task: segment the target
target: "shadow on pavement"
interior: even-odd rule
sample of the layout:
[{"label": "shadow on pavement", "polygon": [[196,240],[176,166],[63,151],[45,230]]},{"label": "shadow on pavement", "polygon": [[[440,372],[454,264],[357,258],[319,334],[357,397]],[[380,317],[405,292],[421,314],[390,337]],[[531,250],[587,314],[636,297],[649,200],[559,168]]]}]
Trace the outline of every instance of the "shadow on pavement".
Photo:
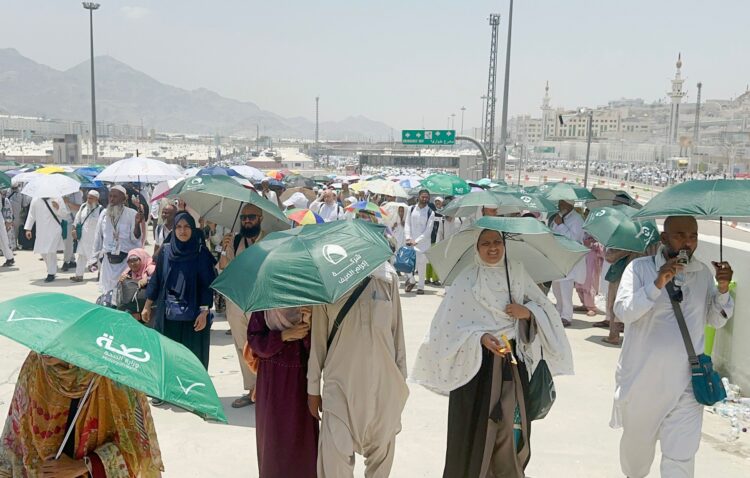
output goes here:
[{"label": "shadow on pavement", "polygon": [[586,341],[602,346],[609,348],[621,348],[621,345],[614,345],[603,341],[602,339],[606,338],[608,336],[606,335],[592,335],[585,339]]}]

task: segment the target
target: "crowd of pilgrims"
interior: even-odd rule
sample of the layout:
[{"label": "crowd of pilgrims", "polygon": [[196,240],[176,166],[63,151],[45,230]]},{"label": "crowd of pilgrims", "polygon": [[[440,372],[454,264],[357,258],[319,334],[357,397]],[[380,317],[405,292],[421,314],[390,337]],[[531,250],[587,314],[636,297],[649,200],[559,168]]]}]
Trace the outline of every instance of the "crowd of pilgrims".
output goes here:
[{"label": "crowd of pilgrims", "polygon": [[[439,211],[452,200],[422,191],[408,202],[351,191],[345,181],[340,191],[329,188],[295,193],[282,202],[265,180],[257,192],[284,210],[309,209],[326,221],[361,220],[384,223],[393,251],[405,246],[416,249],[416,270],[402,278],[388,262],[334,304],[247,313],[209,288],[213,281],[238,254],[264,238],[263,210],[249,203],[240,210],[238,233],[203,220],[185,202],[162,198],[149,207],[148,193],[134,185],[117,185],[103,191],[92,190],[61,198],[28,200],[6,193],[2,204],[10,249],[30,246],[46,262],[48,283],[56,279],[58,250],[64,250],[62,271],[75,270],[69,280],[80,283],[86,274],[98,275],[101,304],[128,310],[135,319],[189,348],[208,369],[211,324],[217,312],[226,315],[242,375],[241,393],[231,407],[255,406],[259,477],[352,477],[355,454],[363,455],[367,477],[387,477],[391,472],[403,409],[409,395],[400,298],[402,282],[405,294],[424,294],[425,283],[442,286],[426,255],[431,246],[469,227],[481,216],[496,216],[497,210],[485,206],[468,218],[442,216]],[[543,357],[553,375],[573,374],[573,360],[565,329],[574,319],[573,293],[578,293],[581,313],[602,319],[592,325],[610,330],[606,342],[619,345],[624,322],[638,330],[661,298],[638,278],[639,269],[628,265],[642,256],[655,256],[657,281],[674,268],[665,251],[697,245],[697,225],[688,220],[671,221],[678,237],[642,254],[604,248],[582,229],[585,213],[571,202],[559,201],[559,212],[547,218],[526,214],[546,222],[552,230],[586,246],[590,251],[565,278],[537,285],[526,272],[522,258],[506,258],[502,234],[484,229],[478,236],[473,264],[459,274],[445,293],[411,369],[410,380],[449,398],[445,477],[522,477],[530,459],[532,418],[527,413],[530,375]],[[158,476],[164,470],[146,397],[105,379],[97,392],[114,405],[87,412],[107,425],[132,418],[139,430],[72,441],[80,445],[52,463],[46,458],[62,437],[35,433],[21,418],[17,427],[8,418],[0,446],[0,476]],[[633,370],[619,381],[612,426],[626,426],[621,451],[622,471],[632,477],[646,476],[653,460],[656,437],[662,439],[662,476],[692,476],[692,460],[697,448],[695,406],[687,398],[681,374],[663,405],[623,414],[625,387],[640,391],[644,384]],[[20,407],[19,393],[33,404],[52,403],[64,413],[48,418],[64,426],[81,395],[86,371],[32,352],[21,370],[12,407]],[[722,326],[734,305],[724,291],[717,291],[708,268],[695,261],[695,280],[711,300],[696,308],[694,321]],[[366,198],[390,214],[381,218],[367,210],[349,212],[346,207]],[[624,351],[617,369],[620,375],[629,367]],[[60,234],[61,221],[66,221],[70,232],[64,240]],[[346,316],[333,336],[334,321]],[[622,279],[631,290],[617,292]],[[5,265],[14,265],[11,251]]]}]

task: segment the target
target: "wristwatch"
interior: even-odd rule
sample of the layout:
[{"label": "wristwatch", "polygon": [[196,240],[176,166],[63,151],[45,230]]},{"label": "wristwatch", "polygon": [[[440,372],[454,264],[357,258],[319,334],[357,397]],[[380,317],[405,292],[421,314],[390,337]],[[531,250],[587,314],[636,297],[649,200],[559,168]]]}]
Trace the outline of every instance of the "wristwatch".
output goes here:
[{"label": "wristwatch", "polygon": [[209,307],[207,306],[200,306],[199,309],[201,312],[205,312],[209,311]]}]

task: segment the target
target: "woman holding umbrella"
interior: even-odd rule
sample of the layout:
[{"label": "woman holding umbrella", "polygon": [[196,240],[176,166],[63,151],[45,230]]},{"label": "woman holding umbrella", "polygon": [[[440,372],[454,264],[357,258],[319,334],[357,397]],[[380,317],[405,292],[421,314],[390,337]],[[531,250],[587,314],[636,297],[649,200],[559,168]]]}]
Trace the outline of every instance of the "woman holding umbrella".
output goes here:
[{"label": "woman holding umbrella", "polygon": [[[154,426],[146,396],[140,392],[52,357],[31,351],[21,369],[0,442],[0,476],[72,478],[85,475],[96,478],[159,477],[164,469]],[[93,380],[94,385],[87,400],[82,399]],[[65,432],[72,427],[72,434],[68,437]]]},{"label": "woman holding umbrella", "polygon": [[479,234],[475,245],[473,264],[458,273],[433,319],[430,329],[419,351],[413,371],[414,381],[437,393],[450,395],[448,417],[448,440],[444,476],[475,478],[489,476],[522,477],[530,456],[530,426],[532,417],[527,416],[526,405],[528,399],[529,371],[543,356],[552,371],[572,373],[572,359],[569,345],[556,309],[536,285],[522,263],[507,258],[503,233],[485,228]]},{"label": "woman holding umbrella", "polygon": [[170,242],[164,245],[157,259],[156,271],[149,281],[146,293],[147,298],[141,315],[143,322],[149,323],[151,319],[151,308],[156,302],[157,312],[155,327],[166,336],[184,345],[198,357],[207,369],[209,361],[210,321],[209,311],[213,303],[213,293],[209,287],[216,277],[215,261],[205,244],[202,230],[198,229],[190,213],[184,211],[175,215],[175,228],[170,237]]}]

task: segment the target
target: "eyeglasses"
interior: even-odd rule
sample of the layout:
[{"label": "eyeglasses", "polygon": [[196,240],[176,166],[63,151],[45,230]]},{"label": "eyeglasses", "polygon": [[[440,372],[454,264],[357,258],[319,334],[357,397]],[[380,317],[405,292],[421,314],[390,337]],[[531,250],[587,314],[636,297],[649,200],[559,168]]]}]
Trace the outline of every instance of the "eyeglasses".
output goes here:
[{"label": "eyeglasses", "polygon": [[244,214],[239,216],[241,221],[253,221],[257,220],[260,216],[256,214],[250,214],[244,215]]}]

